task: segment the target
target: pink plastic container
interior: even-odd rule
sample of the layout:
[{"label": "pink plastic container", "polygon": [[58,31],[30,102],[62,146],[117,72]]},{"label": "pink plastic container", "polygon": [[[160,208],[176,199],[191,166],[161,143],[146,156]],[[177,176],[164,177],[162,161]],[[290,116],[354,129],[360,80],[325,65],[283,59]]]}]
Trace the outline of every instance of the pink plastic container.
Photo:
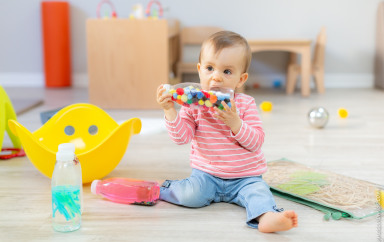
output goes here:
[{"label": "pink plastic container", "polygon": [[118,203],[133,204],[150,205],[154,205],[159,198],[160,188],[157,182],[138,180],[126,178],[111,178],[103,180],[93,180],[91,187],[91,192],[94,194],[98,194],[111,201]]}]

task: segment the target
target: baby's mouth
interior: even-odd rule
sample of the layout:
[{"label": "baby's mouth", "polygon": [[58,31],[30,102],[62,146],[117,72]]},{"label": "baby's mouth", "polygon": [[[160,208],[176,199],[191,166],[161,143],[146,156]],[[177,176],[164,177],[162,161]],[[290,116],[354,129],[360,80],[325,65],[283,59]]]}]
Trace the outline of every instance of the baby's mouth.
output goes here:
[{"label": "baby's mouth", "polygon": [[223,88],[220,86],[214,85],[216,86],[210,86],[209,90],[210,88],[210,90],[214,89]]}]

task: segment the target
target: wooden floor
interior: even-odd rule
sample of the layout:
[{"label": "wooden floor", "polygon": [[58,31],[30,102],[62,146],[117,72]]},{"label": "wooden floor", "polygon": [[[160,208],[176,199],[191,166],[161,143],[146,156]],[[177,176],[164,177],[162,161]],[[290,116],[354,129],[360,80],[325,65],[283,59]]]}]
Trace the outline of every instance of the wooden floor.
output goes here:
[{"label": "wooden floor", "polygon": [[[64,234],[53,231],[51,223],[51,203],[50,180],[39,173],[26,157],[0,161],[0,241],[245,241],[378,241],[378,230],[379,224],[377,216],[358,221],[343,220],[335,221],[324,221],[322,212],[276,197],[277,206],[295,210],[299,217],[299,227],[290,231],[272,234],[264,234],[245,225],[246,214],[244,209],[233,204],[219,203],[201,209],[190,209],[177,206],[160,201],[153,207],[116,204],[91,194],[89,185],[84,186],[84,210],[81,229],[75,232]],[[287,96],[282,89],[260,89],[247,93],[254,96],[257,103],[269,99],[273,104],[273,112],[261,114],[266,135],[263,149],[268,160],[274,160],[284,157],[317,168],[325,169],[349,176],[384,185],[384,91],[370,89],[328,89],[324,95],[314,93],[308,98],[302,98],[298,90],[294,95]],[[123,159],[118,166],[108,177],[125,177],[152,180],[161,182],[165,179],[181,179],[189,176],[191,170],[188,160],[190,145],[178,146],[172,143],[163,128],[157,132],[149,132],[132,137],[129,146]],[[18,120],[32,132],[40,127],[40,112],[54,109],[78,102],[88,102],[87,89],[39,89],[33,90],[5,88],[12,100],[25,96],[44,97],[44,104],[19,116]],[[330,120],[325,129],[320,130],[309,127],[307,120],[307,112],[314,106],[323,106],[330,112]],[[147,111],[139,110],[105,110],[116,120],[124,120],[132,117],[147,118],[162,118],[162,112],[158,110]],[[344,120],[338,118],[337,111],[341,106],[348,109],[350,116]],[[11,145],[7,136],[3,147]]]}]

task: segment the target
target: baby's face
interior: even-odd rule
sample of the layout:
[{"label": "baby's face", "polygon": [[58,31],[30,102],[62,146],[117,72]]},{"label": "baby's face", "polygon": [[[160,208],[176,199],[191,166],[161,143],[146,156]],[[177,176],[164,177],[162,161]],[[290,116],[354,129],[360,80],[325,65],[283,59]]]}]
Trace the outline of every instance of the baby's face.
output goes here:
[{"label": "baby's face", "polygon": [[203,89],[208,90],[214,87],[221,87],[233,89],[241,87],[246,80],[249,74],[244,73],[244,49],[242,46],[238,45],[233,46],[222,49],[219,53],[215,53],[212,45],[209,44],[205,46],[202,52],[201,61],[198,65],[199,76],[200,78],[200,83]]}]

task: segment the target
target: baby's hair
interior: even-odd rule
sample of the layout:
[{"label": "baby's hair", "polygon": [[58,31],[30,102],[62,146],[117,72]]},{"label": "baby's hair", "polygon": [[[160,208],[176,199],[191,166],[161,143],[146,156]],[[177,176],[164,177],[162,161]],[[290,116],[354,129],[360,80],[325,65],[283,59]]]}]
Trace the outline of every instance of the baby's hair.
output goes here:
[{"label": "baby's hair", "polygon": [[206,40],[203,43],[201,49],[199,58],[199,62],[201,62],[202,53],[204,50],[206,45],[208,44],[212,44],[215,53],[218,54],[221,50],[225,48],[230,47],[237,45],[244,47],[244,73],[246,73],[247,72],[251,62],[252,54],[248,43],[246,39],[240,35],[236,33],[229,31],[221,31],[212,35]]}]

